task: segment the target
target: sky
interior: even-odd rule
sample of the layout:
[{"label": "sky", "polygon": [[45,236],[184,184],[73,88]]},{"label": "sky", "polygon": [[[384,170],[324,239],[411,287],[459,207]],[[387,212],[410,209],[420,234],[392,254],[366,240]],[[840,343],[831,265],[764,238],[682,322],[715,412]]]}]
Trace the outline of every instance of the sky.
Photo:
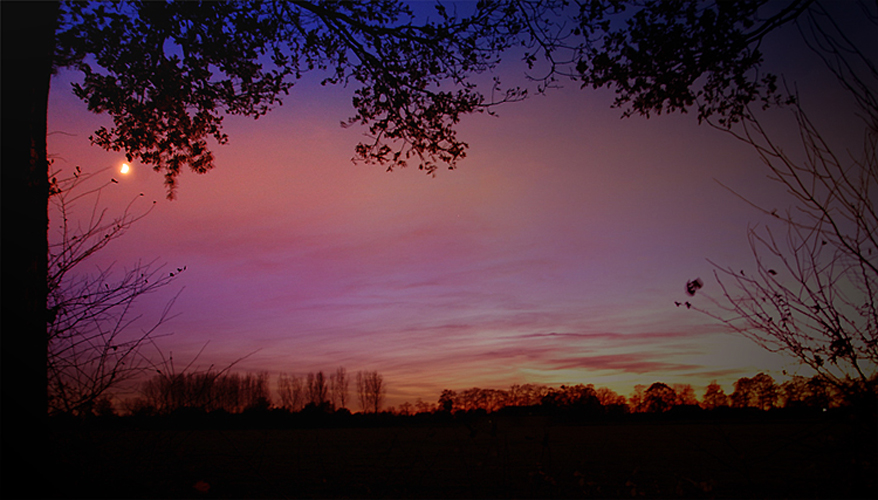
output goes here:
[{"label": "sky", "polygon": [[[156,346],[180,368],[191,362],[191,369],[229,366],[243,372],[294,373],[377,370],[388,384],[387,404],[437,400],[442,389],[507,388],[514,383],[568,384],[589,383],[628,395],[636,384],[690,383],[699,394],[715,379],[730,393],[735,379],[765,371],[781,381],[784,371],[809,375],[791,359],[770,353],[703,314],[674,304],[689,299],[702,307],[721,297],[711,262],[743,269],[755,269],[746,230],[770,222],[723,185],[766,207],[785,209],[791,204],[750,147],[698,122],[693,114],[621,119],[608,90],[580,90],[575,83],[497,109],[498,116],[470,115],[459,124],[459,136],[469,144],[468,156],[454,171],[440,170],[434,178],[412,167],[388,173],[380,166],[352,163],[354,148],[366,130],[338,126],[349,115],[352,89],[319,87],[311,77],[297,84],[283,105],[259,120],[227,117],[228,145],[214,147],[217,168],[205,175],[183,173],[174,202],[166,199],[161,175],[135,162],[127,176],[118,172],[125,156],[89,145],[88,135],[111,119],[89,113],[68,88],[77,76],[64,71],[53,79],[49,108],[49,153],[56,157],[55,168],[69,173],[77,164],[101,180],[119,180],[103,192],[100,202],[112,216],[136,198],[135,209],[155,209],[83,267],[88,272],[111,265],[118,273],[140,261],[187,268],[172,284],[136,303],[142,318],[132,331],[149,326],[177,293],[172,319],[161,326]],[[796,82],[801,96],[840,139],[856,136],[847,101],[793,34],[765,46],[767,67]],[[786,115],[781,110],[765,117],[794,148]],[[686,296],[685,283],[699,277],[706,285],[695,298]],[[519,78],[524,67],[513,60],[500,70]],[[76,212],[86,216],[92,206],[80,203]]]}]

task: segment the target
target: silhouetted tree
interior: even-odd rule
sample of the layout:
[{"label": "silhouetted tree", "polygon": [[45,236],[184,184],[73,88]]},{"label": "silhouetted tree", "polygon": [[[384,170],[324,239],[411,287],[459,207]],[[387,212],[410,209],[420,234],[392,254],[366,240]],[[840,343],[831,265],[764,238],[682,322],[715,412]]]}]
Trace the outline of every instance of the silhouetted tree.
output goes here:
[{"label": "silhouetted tree", "polygon": [[833,394],[833,387],[824,377],[816,376],[808,380],[807,386],[808,392],[805,401],[808,406],[816,408],[821,408],[825,409],[833,406],[834,395]]},{"label": "silhouetted tree", "polygon": [[671,409],[676,403],[677,396],[674,390],[669,386],[660,382],[656,382],[649,386],[643,395],[643,411],[651,413],[662,413]]},{"label": "silhouetted tree", "polygon": [[764,373],[759,373],[750,380],[756,404],[757,407],[763,410],[767,410],[773,408],[777,405],[778,393],[778,389],[772,377]]},{"label": "silhouetted tree", "polygon": [[430,404],[424,401],[419,397],[415,403],[415,408],[418,413],[429,413],[434,408]]},{"label": "silhouetted tree", "polygon": [[578,384],[574,386],[567,386],[563,385],[558,388],[551,388],[543,398],[541,402],[544,406],[566,409],[589,410],[587,409],[595,410],[601,406],[593,385]]},{"label": "silhouetted tree", "polygon": [[282,407],[290,411],[295,412],[300,411],[306,402],[306,392],[302,378],[295,375],[281,373],[278,379],[278,391]]},{"label": "silhouetted tree", "polygon": [[641,412],[645,411],[645,406],[644,402],[646,385],[638,384],[634,386],[632,394],[628,398],[628,402],[631,412]]},{"label": "silhouetted tree", "polygon": [[331,398],[331,402],[335,408],[346,408],[348,403],[349,380],[347,376],[345,368],[339,367],[334,374],[330,375],[329,386]]},{"label": "silhouetted tree", "polygon": [[511,387],[508,392],[508,397],[511,405],[516,406],[532,406],[540,403],[549,390],[547,386],[540,384],[524,384],[520,385],[516,384]]},{"label": "silhouetted tree", "polygon": [[261,371],[254,374],[247,374],[244,379],[246,390],[244,401],[244,409],[267,409],[271,406],[272,401],[269,384],[269,377],[268,372]]},{"label": "silhouetted tree", "polygon": [[675,405],[682,405],[686,406],[699,405],[693,387],[689,384],[673,384],[672,387],[676,394]]},{"label": "silhouetted tree", "polygon": [[465,411],[470,411],[482,408],[484,408],[483,401],[483,391],[478,387],[462,390],[457,395],[459,407]]},{"label": "silhouetted tree", "polygon": [[399,415],[408,416],[414,414],[414,406],[407,401],[400,405],[398,412]]},{"label": "silhouetted tree", "polygon": [[326,379],[322,371],[315,373],[312,372],[307,374],[307,382],[306,386],[307,390],[307,398],[309,402],[318,407],[328,402],[328,388]]},{"label": "silhouetted tree", "polygon": [[441,392],[439,399],[437,403],[439,409],[444,412],[449,413],[457,409],[458,409],[456,403],[457,395],[455,391],[446,389]]},{"label": "silhouetted tree", "polygon": [[745,377],[740,377],[734,384],[734,390],[730,397],[730,402],[732,407],[739,408],[756,407],[756,398],[752,379]]},{"label": "silhouetted tree", "polygon": [[728,398],[721,386],[716,381],[712,381],[707,387],[703,398],[702,399],[702,407],[709,410],[716,409],[716,408],[728,406]]},{"label": "silhouetted tree", "polygon": [[783,408],[790,408],[804,406],[808,390],[807,385],[808,379],[799,375],[795,375],[781,384],[779,390],[779,394],[783,401]]},{"label": "silhouetted tree", "polygon": [[806,13],[813,3],[808,0],[792,0],[784,2],[761,0],[710,3],[693,1],[623,0],[613,1],[580,2],[571,19],[545,16],[543,2],[521,3],[522,19],[530,42],[524,58],[531,67],[542,72],[532,77],[541,82],[541,88],[551,87],[560,79],[569,78],[580,82],[583,87],[607,87],[615,90],[615,107],[624,108],[624,115],[640,114],[647,116],[697,108],[699,121],[716,116],[725,126],[739,121],[749,104],[767,105],[779,101],[775,76],[762,70],[761,44],[765,37],[781,26],[794,21]]},{"label": "silhouetted tree", "polygon": [[378,413],[383,403],[386,392],[386,387],[382,376],[376,371],[359,371],[356,378],[357,390],[361,405],[364,412],[369,412]]},{"label": "silhouetted tree", "polygon": [[605,387],[600,388],[596,389],[595,394],[601,405],[605,407],[627,405],[627,399],[623,396],[610,389]]}]

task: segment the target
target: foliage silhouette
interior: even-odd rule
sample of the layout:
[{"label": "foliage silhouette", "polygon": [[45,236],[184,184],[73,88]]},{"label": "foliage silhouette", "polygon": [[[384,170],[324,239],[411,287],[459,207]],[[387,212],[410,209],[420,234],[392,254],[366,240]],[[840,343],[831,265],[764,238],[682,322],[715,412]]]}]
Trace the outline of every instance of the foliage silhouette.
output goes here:
[{"label": "foliage silhouette", "polygon": [[728,398],[719,384],[718,385],[714,379],[707,387],[703,397],[702,406],[706,409],[711,410],[722,407],[728,406]]},{"label": "foliage silhouette", "polygon": [[[185,167],[202,174],[215,166],[207,138],[222,144],[229,140],[221,128],[224,114],[260,117],[282,101],[296,81],[311,70],[325,73],[323,84],[357,84],[352,102],[357,113],[345,123],[367,125],[374,141],[357,145],[357,158],[393,167],[404,166],[415,156],[420,168],[432,173],[441,163],[452,167],[463,156],[466,145],[457,139],[453,126],[465,114],[484,111],[497,103],[522,99],[524,92],[513,88],[491,102],[468,81],[471,75],[489,70],[497,63],[499,52],[510,44],[496,31],[497,25],[481,26],[480,18],[497,6],[478,5],[474,14],[463,19],[439,8],[439,22],[417,21],[407,4],[391,0],[376,2],[325,3],[295,2],[248,2],[92,4],[64,3],[57,37],[56,66],[75,68],[84,74],[84,83],[74,85],[74,93],[88,103],[89,110],[111,114],[114,127],[100,129],[91,137],[94,144],[123,153],[164,173],[169,196],[173,196],[178,176]],[[446,89],[449,83],[458,90]]]},{"label": "foliage silhouette", "polygon": [[677,398],[676,392],[669,385],[659,382],[657,382],[650,385],[645,392],[642,404],[643,406],[643,411],[650,413],[662,413],[667,411],[675,406]]},{"label": "foliage silhouette", "polygon": [[647,116],[696,108],[699,121],[713,117],[725,127],[737,123],[752,103],[767,106],[784,102],[783,96],[778,93],[776,76],[762,71],[761,43],[770,34],[783,25],[796,21],[811,7],[811,0],[792,0],[785,2],[751,0],[739,2],[655,1],[620,0],[616,1],[578,2],[576,11],[569,20],[574,27],[570,30],[568,19],[546,16],[546,10],[563,10],[564,2],[524,2],[519,12],[529,43],[524,59],[531,68],[538,67],[543,75],[535,78],[544,90],[562,79],[573,79],[585,87],[614,89],[616,95],[615,106],[624,109],[623,116],[640,115]]}]

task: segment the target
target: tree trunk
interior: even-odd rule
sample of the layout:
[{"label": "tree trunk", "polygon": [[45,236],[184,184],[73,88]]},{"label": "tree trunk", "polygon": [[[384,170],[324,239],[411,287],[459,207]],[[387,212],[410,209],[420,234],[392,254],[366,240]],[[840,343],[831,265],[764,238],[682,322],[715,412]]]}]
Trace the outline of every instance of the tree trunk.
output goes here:
[{"label": "tree trunk", "polygon": [[47,473],[46,461],[48,456],[46,428],[47,402],[47,339],[46,334],[48,194],[48,167],[46,146],[48,93],[50,84],[54,38],[59,6],[57,2],[2,2],[0,17],[2,24],[2,267],[2,332],[0,336],[0,354],[2,358],[2,431],[3,497],[42,496],[46,493],[43,475]]}]

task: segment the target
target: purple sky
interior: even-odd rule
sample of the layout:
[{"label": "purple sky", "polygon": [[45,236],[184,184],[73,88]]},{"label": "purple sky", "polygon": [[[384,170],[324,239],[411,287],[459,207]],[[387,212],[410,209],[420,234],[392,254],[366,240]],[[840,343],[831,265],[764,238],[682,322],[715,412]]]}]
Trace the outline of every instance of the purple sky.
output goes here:
[{"label": "purple sky", "polygon": [[[69,91],[70,74],[62,73],[52,83],[49,126],[49,152],[59,156],[55,166],[69,172],[76,165],[120,180],[101,199],[113,214],[143,191],[143,208],[158,199],[155,210],[93,260],[89,266],[115,264],[120,270],[142,259],[188,268],[173,285],[138,303],[145,320],[154,320],[167,300],[183,288],[159,345],[180,367],[205,348],[194,367],[222,366],[250,353],[236,368],[242,371],[290,372],[379,370],[388,382],[388,404],[436,400],[442,388],[494,387],[526,382],[552,384],[594,383],[628,395],[636,383],[692,383],[699,394],[715,378],[730,392],[733,380],[765,370],[778,378],[798,365],[727,331],[705,315],[674,306],[674,301],[686,300],[685,281],[698,277],[705,281],[704,296],[720,296],[708,259],[742,269],[754,268],[745,234],[749,225],[764,224],[766,219],[718,184],[718,180],[760,203],[783,209],[790,205],[783,192],[766,180],[766,171],[750,148],[684,114],[621,120],[608,91],[579,91],[577,84],[498,109],[500,115],[465,117],[458,130],[471,149],[456,171],[441,170],[433,179],[412,168],[386,174],[381,166],[353,165],[350,159],[364,129],[342,129],[338,123],[351,114],[349,88],[322,88],[306,81],[296,86],[284,105],[260,120],[227,118],[228,145],[214,148],[217,168],[207,175],[182,174],[176,201],[165,201],[161,176],[135,163],[127,177],[117,172],[125,157],[89,145],[88,135],[110,118],[90,114]],[[840,108],[828,78],[808,68],[816,66],[799,45],[768,46],[768,68],[783,70],[818,112]],[[782,111],[770,119],[786,119]]]}]

